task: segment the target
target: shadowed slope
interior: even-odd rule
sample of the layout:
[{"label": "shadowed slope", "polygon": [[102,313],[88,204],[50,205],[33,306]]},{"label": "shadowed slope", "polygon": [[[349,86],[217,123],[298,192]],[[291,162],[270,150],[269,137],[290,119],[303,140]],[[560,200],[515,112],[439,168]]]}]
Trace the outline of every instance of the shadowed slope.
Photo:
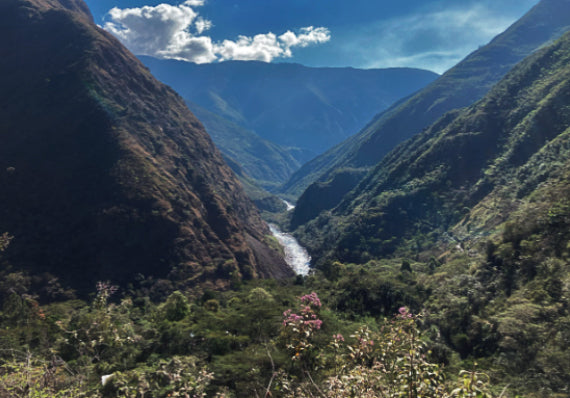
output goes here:
[{"label": "shadowed slope", "polygon": [[246,277],[290,275],[282,260],[263,243],[269,230],[200,124],[174,92],[154,79],[142,64],[110,35],[96,27],[81,1],[7,0],[0,3],[0,24],[4,40],[0,46],[0,90],[3,94],[0,105],[0,230],[10,232],[15,238],[5,256],[16,267],[35,271],[49,271],[79,289],[91,289],[93,281],[104,278],[126,283],[138,274],[172,278],[190,283],[207,280],[222,286],[233,271]]}]

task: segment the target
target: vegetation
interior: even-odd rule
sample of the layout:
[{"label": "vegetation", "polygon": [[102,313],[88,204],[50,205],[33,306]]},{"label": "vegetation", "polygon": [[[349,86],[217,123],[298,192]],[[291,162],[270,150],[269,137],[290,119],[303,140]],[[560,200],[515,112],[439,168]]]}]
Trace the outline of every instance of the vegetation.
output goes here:
[{"label": "vegetation", "polygon": [[[498,233],[497,228],[526,203],[530,202],[545,189],[545,182],[562,186],[566,177],[566,160],[569,120],[565,105],[568,101],[570,37],[566,34],[560,41],[530,57],[515,68],[486,96],[472,107],[449,113],[425,131],[397,148],[384,158],[331,213],[325,213],[299,230],[299,235],[311,250],[311,255],[323,262],[330,257],[345,262],[360,262],[391,255],[407,256],[429,250],[441,242],[458,243]],[[557,199],[551,198],[548,203],[558,208]]]},{"label": "vegetation", "polygon": [[468,108],[449,113],[423,132],[387,155],[335,209],[320,216],[297,232],[309,247],[318,267],[333,284],[322,290],[330,292],[329,304],[341,311],[376,317],[393,312],[398,303],[420,310],[426,331],[434,343],[432,354],[451,367],[476,361],[493,378],[510,384],[512,391],[530,396],[567,396],[570,377],[567,332],[570,262],[568,242],[570,238],[569,197],[570,166],[568,162],[570,121],[567,110],[570,76],[570,35],[566,34],[560,40],[538,52],[517,66],[479,102]]},{"label": "vegetation", "polygon": [[[361,131],[307,163],[282,186],[282,193],[298,198],[311,183],[330,181],[337,169],[350,167],[368,170],[381,160],[399,144],[421,132],[425,128],[434,123],[447,112],[471,105],[485,95],[511,68],[538,49],[557,39],[568,29],[569,23],[570,4],[564,0],[546,0],[540,2],[518,21],[488,44],[475,51],[432,83],[411,96],[400,100],[368,122]],[[335,196],[336,205],[342,200],[343,194]]]},{"label": "vegetation", "polygon": [[[262,138],[256,134],[191,102],[188,106],[204,125],[208,133],[216,145],[224,155],[233,171],[243,180],[252,180],[253,184],[264,189],[271,191],[288,179],[292,173],[300,167],[300,162],[291,155],[287,149]],[[248,193],[250,197],[255,196]]]},{"label": "vegetation", "polygon": [[368,326],[346,320],[322,304],[316,293],[295,297],[304,287],[291,285],[281,286],[269,281],[263,284],[244,286],[238,290],[222,293],[207,292],[190,300],[180,292],[174,292],[161,303],[153,303],[143,296],[118,298],[117,287],[100,282],[90,305],[76,300],[39,305],[29,291],[18,293],[9,289],[0,292],[8,297],[0,314],[0,395],[8,397],[153,397],[188,396],[247,397],[256,396],[307,397],[316,395],[328,397],[490,397],[494,396],[488,377],[477,371],[463,372],[459,379],[452,374],[447,380],[443,366],[430,359],[430,341],[423,336],[421,318],[402,307],[395,317],[369,319]]},{"label": "vegetation", "polygon": [[[124,285],[149,279],[162,279],[167,284],[176,279],[183,285],[229,286],[232,271],[235,277],[290,276],[291,272],[277,253],[264,243],[269,229],[199,122],[176,93],[157,81],[141,63],[113,37],[95,25],[87,12],[74,10],[81,1],[10,0],[0,2],[0,23],[14,39],[0,42],[0,51],[8,56],[0,66],[0,84],[5,100],[0,116],[0,231],[8,231],[16,237],[5,255],[17,269],[44,276],[46,284],[52,276],[86,296],[98,280],[109,279]],[[47,58],[53,59],[44,67],[38,69],[35,60]]]},{"label": "vegetation", "polygon": [[[176,95],[156,82],[128,53],[89,23],[78,4],[25,0],[0,3],[0,21],[17,30],[15,37],[33,38],[31,48],[6,41],[15,60],[0,75],[7,93],[20,93],[2,109],[3,144],[0,148],[1,212],[0,257],[0,397],[164,398],[169,397],[510,397],[567,397],[570,392],[570,158],[570,34],[523,62],[476,105],[451,113],[390,154],[333,208],[330,202],[303,217],[326,211],[299,231],[318,261],[310,276],[287,279],[287,268],[282,268],[281,280],[253,278],[278,274],[279,266],[259,246],[278,254],[278,248],[211,143]],[[331,180],[332,194],[349,191],[359,170],[345,169]],[[49,68],[37,68],[28,61],[32,49],[39,58],[48,53],[54,56]],[[180,243],[179,233],[188,245],[173,253],[161,238]],[[77,163],[77,152],[100,162]],[[113,279],[88,286],[100,274]],[[46,143],[30,152],[29,141]]]},{"label": "vegetation", "polygon": [[[266,397],[512,397],[522,394],[528,397],[566,397],[569,376],[568,333],[570,323],[567,266],[554,258],[543,262],[533,279],[494,268],[506,258],[499,244],[483,254],[488,261],[464,271],[465,256],[453,255],[446,263],[405,260],[377,261],[362,265],[335,263],[311,276],[280,283],[271,280],[242,283],[225,292],[174,292],[153,302],[144,290],[127,292],[107,282],[98,283],[90,302],[74,300],[39,302],[30,277],[20,273],[2,274],[0,290],[3,305],[0,314],[0,395],[8,397],[167,397],[171,396]],[[503,236],[505,243],[519,238],[509,232]],[[506,294],[505,285],[517,286]]]}]

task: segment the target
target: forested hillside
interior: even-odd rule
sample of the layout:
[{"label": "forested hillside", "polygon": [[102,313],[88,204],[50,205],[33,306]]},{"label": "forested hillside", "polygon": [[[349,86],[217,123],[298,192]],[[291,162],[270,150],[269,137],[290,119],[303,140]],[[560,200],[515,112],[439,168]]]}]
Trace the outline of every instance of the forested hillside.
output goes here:
[{"label": "forested hillside", "polygon": [[81,1],[5,0],[0,5],[0,23],[5,40],[1,43],[0,87],[2,94],[0,110],[0,230],[15,237],[4,256],[16,270],[26,270],[42,277],[43,281],[59,279],[63,286],[88,291],[97,280],[109,279],[125,284],[141,278],[169,278],[183,284],[228,285],[230,277],[284,276],[291,273],[277,251],[268,245],[270,232],[200,123],[189,111],[179,96],[152,77],[146,68],[113,37],[96,26]]},{"label": "forested hillside", "polygon": [[[357,308],[374,313],[387,304],[373,286],[391,284],[390,296],[396,295],[401,300],[416,300],[412,307],[421,307],[441,333],[441,339],[464,357],[485,358],[487,364],[513,378],[520,372],[529,378],[515,381],[523,388],[537,389],[552,388],[562,394],[568,384],[568,353],[566,349],[568,310],[570,216],[568,202],[569,189],[570,69],[570,33],[563,38],[520,63],[480,101],[468,108],[447,114],[426,130],[389,153],[332,212],[325,213],[297,231],[321,270],[347,288],[349,263],[361,264],[360,300],[351,303],[347,296],[338,303],[345,308]],[[401,277],[407,282],[403,286],[396,281]]]},{"label": "forested hillside", "polygon": [[[542,0],[522,18],[488,44],[475,51],[432,83],[413,95],[400,101],[381,113],[368,123],[361,131],[330,150],[307,163],[281,188],[282,194],[298,198],[312,182],[319,182],[325,196],[334,191],[334,199],[328,196],[328,202],[335,205],[339,203],[343,195],[352,189],[356,184],[335,184],[335,172],[345,173],[349,170],[359,178],[378,162],[398,144],[408,139],[433,123],[446,112],[469,105],[480,98],[518,62],[542,46],[558,38],[570,25],[570,0]],[[304,203],[300,203],[299,210],[304,213],[303,222],[315,216],[320,211],[334,206],[310,208],[304,208],[303,205],[313,206],[321,200],[320,191],[317,185],[304,199]],[[325,186],[332,181],[332,187]]]}]

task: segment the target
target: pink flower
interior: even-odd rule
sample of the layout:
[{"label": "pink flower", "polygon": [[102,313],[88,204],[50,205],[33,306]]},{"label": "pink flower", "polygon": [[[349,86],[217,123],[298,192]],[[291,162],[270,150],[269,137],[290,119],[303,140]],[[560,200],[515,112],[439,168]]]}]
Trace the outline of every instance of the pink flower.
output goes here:
[{"label": "pink flower", "polygon": [[411,318],[413,317],[412,313],[410,313],[407,307],[400,307],[398,311],[399,313],[398,317],[401,318]]},{"label": "pink flower", "polygon": [[300,300],[304,303],[315,306],[316,307],[321,307],[321,302],[316,293],[314,292],[313,292],[309,294],[301,297]]},{"label": "pink flower", "polygon": [[320,320],[319,319],[312,321],[308,321],[316,330],[320,329],[323,322]]}]

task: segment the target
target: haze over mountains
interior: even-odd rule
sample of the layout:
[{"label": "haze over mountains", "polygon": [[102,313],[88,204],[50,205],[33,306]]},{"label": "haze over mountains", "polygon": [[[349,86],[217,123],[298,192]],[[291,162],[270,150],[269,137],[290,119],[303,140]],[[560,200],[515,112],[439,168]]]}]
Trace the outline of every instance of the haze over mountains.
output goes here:
[{"label": "haze over mountains", "polygon": [[236,174],[244,179],[248,178],[255,184],[264,189],[273,190],[290,177],[301,166],[301,162],[292,155],[290,150],[262,138],[253,132],[200,106],[189,102],[189,107],[204,125],[207,131]]},{"label": "haze over mountains", "polygon": [[[355,133],[376,114],[389,106],[395,101],[418,90],[435,79],[439,75],[425,70],[402,68],[362,70],[350,68],[311,68],[296,64],[271,64],[253,61],[237,61],[198,65],[186,62],[141,56],[140,58],[160,80],[174,88],[187,102],[192,110],[200,113],[199,106],[226,120],[252,132],[286,151],[300,165]],[[259,175],[263,185],[282,183],[290,176],[275,175],[259,170],[251,170],[251,161],[231,152],[233,137],[218,126],[209,125],[210,117],[206,117],[204,123],[223,153],[244,167],[250,176]],[[293,164],[283,159],[286,155],[282,154],[270,168],[278,167],[283,171],[289,170]],[[263,149],[249,151],[260,158],[262,169],[268,164]],[[248,139],[243,145],[251,148],[262,145]]]},{"label": "haze over mountains", "polygon": [[[313,217],[320,211],[334,207],[340,200],[368,170],[398,144],[418,133],[448,111],[469,105],[484,95],[512,66],[537,49],[560,36],[569,26],[570,1],[565,0],[543,0],[518,21],[488,44],[475,51],[431,84],[411,97],[401,101],[376,117],[357,134],[304,165],[281,189],[282,193],[292,198],[299,197],[312,182],[319,181],[308,193],[304,200],[309,207],[299,206],[296,225]],[[347,169],[353,176],[351,185],[335,183],[335,172],[347,173]],[[327,197],[327,206],[315,205],[323,195]]]},{"label": "haze over mountains", "polygon": [[170,277],[182,284],[205,282],[213,286],[227,284],[231,274],[244,278],[291,275],[278,251],[265,243],[270,232],[200,123],[189,111],[180,97],[151,76],[147,69],[112,36],[94,25],[83,1],[31,0],[7,0],[0,3],[0,24],[4,39],[0,45],[0,90],[2,94],[0,108],[2,142],[0,149],[0,229],[15,237],[4,257],[13,267],[38,273],[47,272],[80,290],[91,289],[95,281],[109,279],[124,283],[134,280],[136,275],[158,278]]}]

